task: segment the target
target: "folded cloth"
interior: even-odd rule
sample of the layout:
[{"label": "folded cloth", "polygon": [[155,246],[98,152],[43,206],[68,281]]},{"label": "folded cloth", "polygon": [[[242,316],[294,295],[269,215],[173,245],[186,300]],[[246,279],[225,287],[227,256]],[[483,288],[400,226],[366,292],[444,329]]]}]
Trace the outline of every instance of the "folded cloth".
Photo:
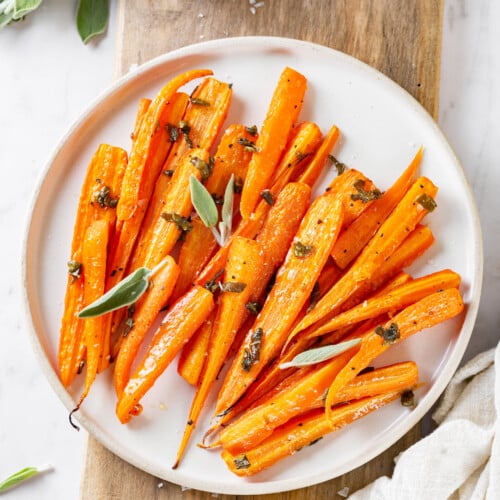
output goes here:
[{"label": "folded cloth", "polygon": [[444,394],[441,403],[432,418],[440,425],[435,431],[403,452],[395,459],[396,464],[392,478],[382,477],[350,496],[349,500],[418,500],[473,499],[500,500],[500,343],[496,348],[480,354],[456,372]]}]

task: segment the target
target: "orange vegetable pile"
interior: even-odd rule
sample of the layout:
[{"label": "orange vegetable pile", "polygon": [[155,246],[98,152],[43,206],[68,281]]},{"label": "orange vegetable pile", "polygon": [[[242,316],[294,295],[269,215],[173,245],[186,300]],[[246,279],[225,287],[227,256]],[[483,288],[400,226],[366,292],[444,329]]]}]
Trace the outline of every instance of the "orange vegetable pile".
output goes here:
[{"label": "orange vegetable pile", "polygon": [[[117,418],[124,424],[141,413],[141,399],[179,353],[178,374],[197,388],[174,466],[178,467],[223,365],[230,365],[218,393],[212,420],[201,447],[222,449],[222,458],[233,473],[244,476],[255,474],[303,447],[404,395],[404,403],[411,402],[411,390],[419,384],[417,366],[412,360],[371,370],[371,362],[395,343],[461,313],[460,276],[448,269],[415,279],[403,271],[433,243],[434,235],[421,221],[435,206],[437,188],[427,177],[417,177],[422,150],[383,194],[364,174],[340,163],[330,155],[340,132],[335,125],[324,135],[313,122],[298,122],[307,84],[305,76],[290,68],[284,68],[260,129],[234,123],[223,130],[233,91],[232,86],[212,78],[210,70],[191,70],[170,80],[154,99],[140,100],[129,156],[122,148],[101,144],[88,168],[82,188],[74,230],[59,348],[60,379],[66,387],[84,370],[85,383],[78,407],[83,403],[97,374],[107,368],[114,370]],[[222,247],[194,210],[189,187],[193,177],[202,182],[216,201],[223,199],[230,178],[235,180],[232,232]],[[146,291],[134,304],[96,317],[81,320],[77,314],[138,268],[159,266]],[[346,351],[306,366],[295,366],[294,356],[314,348],[332,345],[351,340]],[[333,162],[339,171],[324,193],[312,199],[311,192],[322,171]],[[204,78],[190,96],[178,90],[187,82]],[[140,349],[159,314],[164,318],[148,344]]]}]

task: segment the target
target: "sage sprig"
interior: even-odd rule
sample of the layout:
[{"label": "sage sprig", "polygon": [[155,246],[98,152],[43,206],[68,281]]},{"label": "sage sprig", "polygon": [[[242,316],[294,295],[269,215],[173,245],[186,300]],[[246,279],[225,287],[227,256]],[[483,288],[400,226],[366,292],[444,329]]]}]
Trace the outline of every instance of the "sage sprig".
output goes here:
[{"label": "sage sprig", "polygon": [[83,309],[78,313],[78,317],[82,319],[96,317],[135,303],[144,293],[148,289],[151,277],[163,267],[166,261],[162,260],[155,268],[151,269],[144,267],[139,268],[118,283],[101,297]]},{"label": "sage sprig", "polygon": [[303,352],[294,357],[291,361],[279,364],[281,369],[308,366],[322,362],[337,356],[357,345],[362,341],[358,338],[336,344],[314,348]]},{"label": "sage sprig", "polygon": [[52,465],[48,465],[43,467],[26,467],[22,469],[11,475],[4,480],[0,482],[0,493],[1,493],[19,485],[25,481],[39,474],[53,469]]},{"label": "sage sprig", "polygon": [[222,246],[226,243],[231,233],[234,198],[234,176],[232,175],[225,189],[224,198],[221,214],[222,219],[219,223],[219,216],[217,206],[212,196],[201,182],[195,176],[191,176],[190,181],[190,189],[192,204],[199,216],[205,226],[210,228],[218,244]]}]

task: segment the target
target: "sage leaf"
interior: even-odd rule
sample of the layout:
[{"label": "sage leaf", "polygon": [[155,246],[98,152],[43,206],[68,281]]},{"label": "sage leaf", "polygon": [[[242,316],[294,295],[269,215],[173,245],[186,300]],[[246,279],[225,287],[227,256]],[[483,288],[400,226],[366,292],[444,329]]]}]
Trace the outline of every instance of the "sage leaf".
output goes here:
[{"label": "sage leaf", "polygon": [[209,192],[199,180],[194,176],[190,176],[190,187],[191,199],[194,207],[200,218],[205,225],[210,228],[216,226],[218,219],[218,211],[215,202]]},{"label": "sage leaf", "polygon": [[314,348],[303,352],[294,357],[290,362],[281,363],[279,368],[284,369],[294,367],[300,367],[312,365],[332,358],[339,355],[355,346],[361,342],[361,338],[358,338],[336,344]]},{"label": "sage leaf", "polygon": [[79,0],[77,10],[77,29],[84,44],[88,43],[94,36],[104,33],[107,27],[109,16],[109,0]]},{"label": "sage leaf", "polygon": [[222,220],[227,230],[227,234],[231,233],[232,223],[233,210],[234,198],[234,174],[232,174],[230,179],[226,187],[224,196],[224,200],[222,208]]},{"label": "sage leaf", "polygon": [[4,480],[0,482],[0,493],[17,486],[23,482],[34,476],[52,469],[52,466],[39,467],[41,468],[33,467],[26,467],[22,469],[11,475]]},{"label": "sage leaf", "polygon": [[79,318],[89,318],[99,316],[136,302],[143,294],[147,289],[149,285],[149,276],[154,272],[146,267],[141,267],[126,277],[97,300],[80,311],[78,315]]},{"label": "sage leaf", "polygon": [[41,4],[43,0],[15,0],[14,16],[13,17],[14,20],[19,20],[31,12],[37,9]]}]

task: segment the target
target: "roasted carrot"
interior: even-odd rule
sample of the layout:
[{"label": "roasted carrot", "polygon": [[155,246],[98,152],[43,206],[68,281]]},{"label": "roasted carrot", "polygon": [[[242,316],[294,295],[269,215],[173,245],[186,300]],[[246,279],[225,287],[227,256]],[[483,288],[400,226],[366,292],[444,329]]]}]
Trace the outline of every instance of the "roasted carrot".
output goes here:
[{"label": "roasted carrot", "polygon": [[192,403],[186,428],[178,450],[177,458],[173,467],[176,468],[180,461],[184,451],[211,389],[219,372],[222,367],[235,336],[245,317],[246,305],[252,295],[253,289],[263,266],[262,250],[260,244],[252,240],[239,237],[234,239],[229,250],[227,265],[223,276],[222,291],[220,298],[215,321],[210,338],[208,353],[204,366],[201,380]]},{"label": "roasted carrot", "polygon": [[[120,229],[115,238],[116,242],[110,251],[108,278],[106,288],[109,289],[116,285],[124,276],[146,212],[156,182],[159,176],[167,176],[161,170],[166,156],[172,145],[167,130],[163,127],[158,133],[161,140],[157,152],[145,173],[143,181],[140,187],[139,202],[137,209],[131,218],[120,222]],[[168,123],[172,121],[176,123],[180,120],[184,113],[189,97],[184,93],[175,93],[165,107],[164,114],[164,120]]]},{"label": "roasted carrot", "polygon": [[391,256],[404,239],[433,207],[434,199],[437,189],[428,178],[422,177],[417,179],[403,198],[365,247],[362,252],[350,268],[342,277],[318,303],[314,309],[308,313],[294,329],[288,338],[288,342],[303,330],[321,321],[326,322],[339,312],[341,306],[372,278],[375,273]]},{"label": "roasted carrot", "polygon": [[71,252],[71,258],[67,283],[63,317],[61,324],[58,358],[61,382],[66,386],[70,384],[84,361],[82,349],[82,335],[84,322],[77,319],[76,315],[83,306],[84,283],[80,276],[82,256],[82,248],[85,232],[94,219],[107,219],[110,228],[114,227],[116,215],[116,211],[112,206],[118,195],[124,170],[127,163],[127,153],[120,148],[102,144],[97,150],[90,163],[82,186],[73,233]]},{"label": "roasted carrot", "polygon": [[396,391],[360,400],[350,404],[337,406],[332,411],[330,419],[326,417],[324,411],[316,410],[292,420],[283,426],[277,429],[274,433],[258,446],[240,455],[234,455],[223,449],[222,457],[229,469],[234,473],[240,476],[251,476],[267,468],[304,447],[316,442],[327,434],[338,430],[348,424],[401,397],[400,391]]},{"label": "roasted carrot", "polygon": [[464,305],[459,291],[454,287],[440,292],[434,293],[407,307],[391,319],[383,326],[378,327],[363,338],[358,351],[335,378],[329,389],[325,405],[327,414],[330,415],[330,405],[338,391],[357,375],[360,371],[367,367],[372,360],[384,352],[394,343],[399,342],[419,331],[436,325],[459,314],[463,309]]},{"label": "roasted carrot", "polygon": [[215,317],[216,310],[214,309],[212,313],[205,323],[199,328],[186,344],[182,350],[179,359],[177,370],[179,374],[190,384],[194,386],[198,385],[205,361],[208,354],[208,350]]},{"label": "roasted carrot", "polygon": [[121,335],[122,343],[118,354],[116,358],[114,370],[114,383],[117,396],[120,397],[129,379],[131,367],[141,344],[150,328],[171,295],[179,270],[177,265],[172,257],[167,256],[162,267],[154,276],[151,280],[151,284],[146,293],[136,304],[133,312],[130,316],[130,321]]},{"label": "roasted carrot", "polygon": [[[231,99],[232,91],[230,86],[213,78],[208,78],[203,80],[191,95],[189,104],[181,120],[168,123],[168,128],[173,134],[172,140],[176,139],[161,169],[165,172],[171,174],[176,170],[181,160],[193,147],[210,151],[221,129],[226,116]],[[154,235],[155,225],[160,215],[164,210],[164,205],[170,189],[171,179],[168,175],[158,177],[141,229],[137,244],[136,254],[142,252],[142,247],[147,245]]]},{"label": "roasted carrot", "polygon": [[334,331],[386,313],[392,314],[397,311],[433,293],[452,287],[457,288],[460,284],[460,276],[456,273],[450,270],[442,270],[411,281],[396,288],[386,293],[364,301],[363,303],[347,311],[336,316],[331,320],[324,324],[306,337],[308,339],[318,337],[326,333]]},{"label": "roasted carrot", "polygon": [[145,173],[148,169],[156,154],[160,141],[159,131],[165,128],[167,123],[164,119],[164,107],[178,90],[182,86],[194,79],[212,74],[211,70],[192,70],[178,75],[169,81],[160,91],[150,105],[143,119],[130,155],[130,160],[124,177],[121,195],[117,208],[117,215],[120,220],[129,220],[137,209],[140,199],[140,189],[144,181]]},{"label": "roasted carrot", "polygon": [[[109,223],[105,220],[94,220],[85,232],[82,248],[82,261],[84,285],[84,305],[89,305],[103,295],[105,288],[107,249],[109,234]],[[77,406],[79,407],[87,395],[95,379],[103,352],[103,331],[104,316],[84,319],[83,335],[86,351],[86,373],[84,389]]]},{"label": "roasted carrot", "polygon": [[339,130],[336,126],[332,126],[320,145],[306,169],[298,176],[296,180],[307,184],[312,187],[316,182],[320,176],[327,161],[328,157],[337,141],[340,134]]},{"label": "roasted carrot", "polygon": [[300,112],[307,84],[305,77],[287,66],[281,75],[271,100],[267,114],[260,131],[259,137],[256,143],[256,150],[251,160],[243,187],[240,205],[240,211],[243,219],[249,219],[260,199],[261,192],[270,187],[270,182],[281,155],[285,147],[292,128]]},{"label": "roasted carrot", "polygon": [[164,257],[170,253],[182,232],[178,224],[171,218],[176,217],[188,218],[191,213],[192,205],[189,184],[191,175],[201,180],[201,172],[196,166],[199,161],[208,162],[209,158],[208,151],[201,149],[191,149],[185,153],[172,177],[171,184],[157,219],[152,227],[152,232],[147,244],[140,249],[136,249],[132,258],[130,266],[131,270],[144,266],[152,268],[158,264]]},{"label": "roasted carrot", "polygon": [[132,142],[138,138],[140,129],[145,115],[151,104],[152,100],[148,98],[141,98],[139,102],[136,117],[134,128],[133,132],[132,132],[131,136]]},{"label": "roasted carrot", "polygon": [[206,321],[214,306],[213,296],[211,292],[201,287],[195,287],[175,303],[167,314],[154,336],[144,357],[130,378],[117,403],[116,412],[119,419],[122,423],[128,422],[132,416],[140,413],[142,408],[139,402],[144,395],[153,385],[157,379],[164,371],[179,352],[183,346],[200,326]]},{"label": "roasted carrot", "polygon": [[325,194],[316,199],[307,212],[289,250],[285,261],[278,272],[275,283],[253,327],[239,351],[226,377],[218,399],[215,414],[219,414],[231,407],[242,395],[262,370],[281,349],[290,328],[309,297],[313,287],[327,259],[342,225],[342,201]]},{"label": "roasted carrot", "polygon": [[337,265],[342,269],[346,268],[349,264],[361,251],[375,232],[388,216],[410,187],[420,164],[422,156],[422,148],[417,153],[410,164],[402,174],[396,181],[379,199],[374,201],[370,207],[347,227],[339,237],[333,250],[332,255]]},{"label": "roasted carrot", "polygon": [[196,215],[191,220],[192,229],[184,235],[184,241],[181,246],[178,259],[180,272],[173,295],[174,300],[186,293],[193,284],[197,276],[206,264],[217,247],[217,243],[210,228],[206,226]]},{"label": "roasted carrot", "polygon": [[[288,379],[284,380],[277,388],[271,397],[266,397],[264,401],[249,410],[233,423],[223,429],[220,434],[218,443],[226,450],[234,455],[242,453],[255,447],[273,433],[275,429],[297,416],[318,408],[324,407],[326,391],[330,385],[328,382],[342,364],[333,360],[313,371],[307,371],[298,381],[296,376],[291,384],[287,383]],[[418,383],[418,369],[416,364],[412,362],[405,362],[374,370],[368,373],[359,375],[343,388],[332,401],[332,405],[348,402],[413,387]],[[345,359],[349,358],[348,354]]]}]

